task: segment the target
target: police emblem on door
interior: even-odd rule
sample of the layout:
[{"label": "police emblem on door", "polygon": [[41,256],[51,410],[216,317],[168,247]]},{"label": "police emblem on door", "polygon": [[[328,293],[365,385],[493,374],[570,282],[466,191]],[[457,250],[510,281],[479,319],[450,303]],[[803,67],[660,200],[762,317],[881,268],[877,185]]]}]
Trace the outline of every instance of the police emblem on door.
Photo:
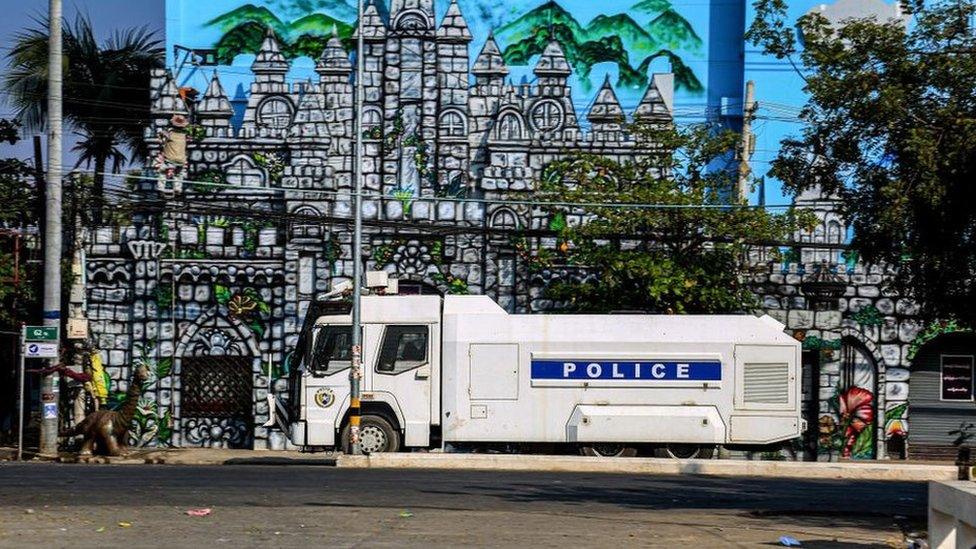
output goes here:
[{"label": "police emblem on door", "polygon": [[330,407],[335,402],[335,395],[332,389],[328,388],[321,388],[315,393],[314,398],[315,402],[319,407],[326,408]]}]

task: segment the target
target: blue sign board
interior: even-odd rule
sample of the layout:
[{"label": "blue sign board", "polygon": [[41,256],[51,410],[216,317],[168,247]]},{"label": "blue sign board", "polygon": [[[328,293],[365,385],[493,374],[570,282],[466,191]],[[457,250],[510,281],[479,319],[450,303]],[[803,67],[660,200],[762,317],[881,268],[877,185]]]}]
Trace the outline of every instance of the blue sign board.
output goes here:
[{"label": "blue sign board", "polygon": [[657,361],[653,360],[631,361],[578,360],[533,360],[531,364],[531,379],[536,380],[614,380],[637,381],[718,381],[722,380],[721,362],[717,360],[700,361]]}]

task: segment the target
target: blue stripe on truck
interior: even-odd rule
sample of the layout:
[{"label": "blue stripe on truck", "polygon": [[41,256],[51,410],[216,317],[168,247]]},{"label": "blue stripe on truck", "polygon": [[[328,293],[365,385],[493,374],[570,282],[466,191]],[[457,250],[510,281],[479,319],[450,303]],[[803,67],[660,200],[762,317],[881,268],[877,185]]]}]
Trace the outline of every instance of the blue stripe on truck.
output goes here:
[{"label": "blue stripe on truck", "polygon": [[667,381],[720,381],[722,378],[721,361],[656,361],[652,360],[632,361],[614,361],[570,360],[531,360],[531,378],[541,380],[602,380]]}]

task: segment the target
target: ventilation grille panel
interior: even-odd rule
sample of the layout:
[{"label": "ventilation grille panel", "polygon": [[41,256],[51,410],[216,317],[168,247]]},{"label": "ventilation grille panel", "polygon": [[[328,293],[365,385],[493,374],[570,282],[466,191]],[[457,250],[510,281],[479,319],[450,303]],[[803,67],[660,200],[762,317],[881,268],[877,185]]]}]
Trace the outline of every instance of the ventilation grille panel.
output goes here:
[{"label": "ventilation grille panel", "polygon": [[743,401],[748,404],[789,404],[789,365],[785,363],[760,364],[754,363],[745,363],[744,368]]}]

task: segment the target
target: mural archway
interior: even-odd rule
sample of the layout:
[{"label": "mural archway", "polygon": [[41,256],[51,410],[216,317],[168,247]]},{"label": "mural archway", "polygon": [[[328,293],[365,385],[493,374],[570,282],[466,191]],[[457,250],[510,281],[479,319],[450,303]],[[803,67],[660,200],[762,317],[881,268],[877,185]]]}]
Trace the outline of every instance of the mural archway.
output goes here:
[{"label": "mural archway", "polygon": [[840,417],[840,426],[843,431],[844,443],[841,456],[853,459],[874,459],[877,455],[880,421],[879,410],[883,410],[883,395],[879,395],[880,379],[879,364],[860,341],[848,337],[842,339],[840,373],[837,398]]},{"label": "mural archway", "polygon": [[174,364],[174,390],[180,395],[175,406],[174,415],[182,445],[227,448],[252,448],[254,440],[254,427],[255,377],[262,374],[262,360],[256,335],[244,322],[232,316],[223,314],[218,307],[213,307],[200,315],[181,335],[176,348]]}]

